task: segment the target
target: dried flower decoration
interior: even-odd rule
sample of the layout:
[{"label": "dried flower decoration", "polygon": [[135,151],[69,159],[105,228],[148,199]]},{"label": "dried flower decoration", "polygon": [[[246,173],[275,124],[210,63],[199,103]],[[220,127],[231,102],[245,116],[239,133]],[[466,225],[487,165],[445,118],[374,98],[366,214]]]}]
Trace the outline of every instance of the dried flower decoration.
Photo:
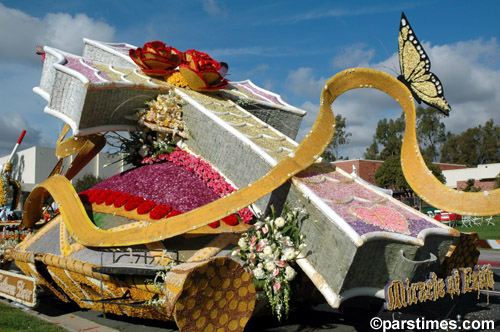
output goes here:
[{"label": "dried flower decoration", "polygon": [[189,138],[185,130],[186,126],[185,122],[182,119],[182,107],[187,103],[171,89],[168,94],[159,94],[156,99],[148,102],[146,104],[149,108],[140,110],[135,116],[139,125],[145,126],[155,131],[179,136],[185,138]]}]

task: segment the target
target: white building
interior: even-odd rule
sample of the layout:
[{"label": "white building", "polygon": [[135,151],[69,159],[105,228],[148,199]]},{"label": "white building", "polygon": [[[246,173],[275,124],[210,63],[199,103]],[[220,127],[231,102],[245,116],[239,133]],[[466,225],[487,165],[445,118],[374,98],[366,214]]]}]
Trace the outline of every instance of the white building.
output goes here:
[{"label": "white building", "polygon": [[[22,207],[22,204],[29,193],[35,186],[46,180],[58,162],[58,159],[55,154],[56,149],[52,148],[33,146],[33,147],[17,152],[13,158],[12,178],[18,181],[21,185],[21,203],[18,209]],[[122,161],[118,161],[110,166],[104,167],[105,165],[119,160],[119,156],[109,156],[106,152],[101,152],[90,161],[79,173],[72,181],[73,183],[85,174],[91,174],[97,177],[104,179],[123,171],[129,168]],[[63,166],[63,173],[67,170],[74,156],[70,156],[64,159]],[[9,155],[0,158],[1,170],[8,161]]]},{"label": "white building", "polygon": [[448,170],[444,170],[443,173],[446,179],[446,186],[453,188],[461,189],[465,188],[467,180],[472,179],[476,180],[474,186],[482,188],[484,190],[490,190],[494,189],[495,178],[499,175],[500,171],[500,163],[496,163],[490,164],[479,165],[473,168],[468,168]]}]

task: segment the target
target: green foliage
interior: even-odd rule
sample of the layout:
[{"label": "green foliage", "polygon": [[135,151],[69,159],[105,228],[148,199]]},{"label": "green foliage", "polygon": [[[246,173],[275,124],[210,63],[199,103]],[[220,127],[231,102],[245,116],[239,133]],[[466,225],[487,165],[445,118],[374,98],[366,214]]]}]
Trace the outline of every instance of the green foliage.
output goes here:
[{"label": "green foliage", "polygon": [[466,186],[463,190],[463,191],[468,192],[480,192],[481,190],[481,188],[477,187],[475,187],[475,179],[468,179],[466,182]]},{"label": "green foliage", "polygon": [[[436,160],[439,155],[440,148],[446,140],[445,126],[441,121],[442,114],[436,109],[431,107],[425,108],[419,106],[416,111],[417,131],[416,129],[417,138],[421,152],[425,159]],[[379,121],[374,135],[372,144],[365,150],[364,158],[374,160],[385,160],[392,156],[399,156],[401,152],[402,141],[405,131],[405,124],[404,113],[395,120],[385,118]]]},{"label": "green foliage", "polygon": [[327,161],[334,161],[340,159],[344,159],[345,156],[339,156],[340,148],[343,146],[348,144],[352,135],[353,134],[346,130],[346,118],[341,116],[339,113],[335,117],[335,132],[331,142],[329,144],[322,155],[323,159]]},{"label": "green foliage", "polygon": [[500,147],[500,126],[494,124],[494,122],[491,118],[484,126],[480,125],[466,130],[460,134],[456,135],[448,133],[446,142],[442,148],[440,161],[447,163],[465,164],[469,167],[475,167],[480,164],[495,163],[500,162],[500,157],[499,153]]},{"label": "green foliage", "polygon": [[500,188],[500,173],[495,177],[494,182],[495,182],[494,185],[494,189]]},{"label": "green foliage", "polygon": [[424,108],[420,106],[416,108],[417,118],[417,129],[416,131],[422,155],[427,159],[434,161],[439,157],[439,152],[440,148],[445,142],[447,137],[446,136],[445,125],[440,121],[443,115],[440,111],[432,107]]},{"label": "green foliage", "polygon": [[[387,158],[374,174],[376,185],[383,188],[400,188],[411,192],[411,188],[407,182],[404,176],[401,165],[400,156],[392,156]],[[445,178],[442,173],[441,169],[428,160],[426,160],[426,165],[436,178],[442,182],[444,182]]]},{"label": "green foliage", "polygon": [[103,181],[103,179],[99,177],[97,177],[92,174],[89,173],[84,175],[75,182],[74,187],[77,193],[87,190],[93,187],[102,181]]}]

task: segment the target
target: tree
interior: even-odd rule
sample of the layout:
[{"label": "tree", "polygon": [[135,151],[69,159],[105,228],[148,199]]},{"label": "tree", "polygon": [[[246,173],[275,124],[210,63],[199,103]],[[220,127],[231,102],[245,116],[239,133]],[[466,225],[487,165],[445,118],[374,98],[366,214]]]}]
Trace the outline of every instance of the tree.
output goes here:
[{"label": "tree", "polygon": [[481,190],[481,188],[479,187],[475,187],[475,179],[468,179],[466,182],[466,187],[462,190],[465,192],[480,192]]},{"label": "tree", "polygon": [[[391,119],[389,120],[385,118],[379,121],[373,138],[373,142],[364,154],[364,158],[369,159],[374,159],[385,160],[391,156],[399,156],[400,154],[402,143],[402,138],[404,134],[404,128],[405,124],[403,115],[395,120]],[[382,150],[378,153],[379,149],[378,146],[382,146]]]},{"label": "tree", "polygon": [[[424,157],[433,161],[438,158],[440,149],[446,140],[445,126],[441,121],[442,114],[436,109],[432,107],[423,108],[419,106],[416,111],[416,123],[417,127],[416,132],[421,152]],[[379,121],[373,138],[373,143],[365,150],[364,159],[372,159],[385,160],[391,156],[400,155],[401,151],[402,141],[405,131],[405,124],[404,113],[401,116],[394,120],[383,119]],[[383,148],[380,151],[379,147]]]},{"label": "tree", "polygon": [[431,107],[424,108],[419,105],[416,110],[417,124],[416,132],[422,155],[426,158],[435,161],[438,159],[441,146],[446,142],[446,136],[445,126],[441,121],[443,114],[435,108]]},{"label": "tree", "polygon": [[335,132],[331,142],[329,144],[322,155],[323,159],[327,161],[333,161],[344,158],[343,156],[339,156],[339,152],[341,147],[348,144],[352,134],[346,130],[346,118],[341,116],[339,113],[335,117]]},{"label": "tree", "polygon": [[[413,191],[407,182],[402,169],[401,165],[400,156],[392,156],[387,158],[381,166],[377,170],[374,175],[376,185],[383,188],[398,188],[403,189],[407,191]],[[445,182],[445,178],[440,168],[432,163],[429,159],[425,160],[427,166],[436,178],[443,183]]]},{"label": "tree", "polygon": [[446,142],[441,151],[440,162],[464,164],[470,167],[475,167],[480,164],[493,163],[500,162],[500,157],[499,153],[500,147],[500,126],[494,124],[494,122],[491,118],[484,126],[480,125],[466,130],[460,134],[456,135],[448,133]]},{"label": "tree", "polygon": [[87,173],[80,178],[75,182],[74,187],[77,193],[82,192],[89,189],[93,187],[103,180],[102,178],[94,176],[93,174]]}]

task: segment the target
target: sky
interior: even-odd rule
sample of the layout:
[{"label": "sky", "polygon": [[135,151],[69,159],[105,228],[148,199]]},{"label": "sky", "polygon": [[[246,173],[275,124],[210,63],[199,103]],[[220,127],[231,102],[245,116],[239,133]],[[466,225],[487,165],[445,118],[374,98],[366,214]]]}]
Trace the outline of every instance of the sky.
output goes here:
[{"label": "sky", "polygon": [[[82,55],[83,37],[108,42],[125,42],[139,47],[150,41],[159,40],[182,51],[193,49],[208,53],[215,59],[229,63],[229,80],[234,81],[249,79],[257,85],[281,95],[286,102],[307,112],[297,138],[299,142],[310,129],[318,112],[322,87],[330,77],[345,69],[355,67],[370,67],[398,77],[397,38],[401,15],[403,11],[430,58],[432,64],[431,71],[438,76],[444,86],[444,94],[452,109],[448,118],[442,119],[448,131],[459,133],[492,119],[500,125],[500,19],[500,1],[475,1],[455,0],[433,1],[339,1],[317,0],[304,1],[284,0],[267,1],[197,0],[150,0],[141,2],[125,0],[88,1],[0,0],[0,156],[9,154],[23,129],[28,130],[20,149],[37,145],[54,147],[63,122],[43,112],[47,102],[31,90],[39,84],[43,64],[35,51],[36,45],[49,46],[78,55]],[[347,131],[352,133],[349,144],[339,152],[346,158],[362,158],[367,146],[371,144],[378,120],[385,118],[397,118],[402,111],[395,101],[380,91],[369,89],[357,89],[344,94],[333,103],[333,112],[346,118]]]}]

